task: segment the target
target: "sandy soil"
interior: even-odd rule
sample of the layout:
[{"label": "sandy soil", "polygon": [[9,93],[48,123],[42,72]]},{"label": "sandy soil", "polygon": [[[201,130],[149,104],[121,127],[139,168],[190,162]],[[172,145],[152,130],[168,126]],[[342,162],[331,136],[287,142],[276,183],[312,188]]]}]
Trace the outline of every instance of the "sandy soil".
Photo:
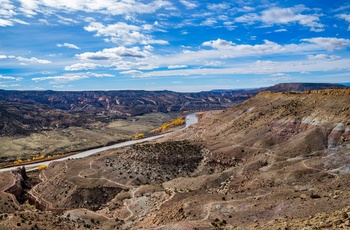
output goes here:
[{"label": "sandy soil", "polygon": [[117,120],[108,124],[98,123],[90,124],[89,128],[73,127],[65,129],[58,129],[50,131],[46,131],[39,133],[35,133],[25,137],[0,137],[0,155],[3,159],[8,158],[12,160],[18,158],[30,158],[34,156],[52,154],[57,154],[86,149],[97,146],[102,146],[108,144],[117,142],[121,140],[128,140],[138,133],[146,133],[175,118],[182,115],[178,113],[155,113],[142,116],[133,117],[123,120]]}]

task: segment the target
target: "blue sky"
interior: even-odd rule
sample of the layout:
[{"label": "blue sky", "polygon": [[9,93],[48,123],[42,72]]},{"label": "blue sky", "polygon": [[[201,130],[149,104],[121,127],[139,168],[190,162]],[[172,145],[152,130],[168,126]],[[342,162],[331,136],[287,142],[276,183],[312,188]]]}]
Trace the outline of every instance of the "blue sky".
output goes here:
[{"label": "blue sky", "polygon": [[121,90],[125,89],[170,90],[184,92],[217,89],[252,88],[272,85],[283,82],[350,82],[350,3],[346,1],[312,0],[308,1],[290,0],[274,1],[266,0],[258,1],[248,0],[226,1],[172,0],[72,0],[0,0],[0,89],[41,90]]}]

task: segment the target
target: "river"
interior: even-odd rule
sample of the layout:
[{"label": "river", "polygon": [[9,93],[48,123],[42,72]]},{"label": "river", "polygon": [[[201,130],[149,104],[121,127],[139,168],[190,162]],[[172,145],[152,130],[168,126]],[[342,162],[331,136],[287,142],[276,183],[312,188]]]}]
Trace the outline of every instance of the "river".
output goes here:
[{"label": "river", "polygon": [[[62,161],[70,159],[76,159],[85,157],[104,151],[111,149],[124,147],[129,146],[135,144],[144,142],[160,138],[169,134],[171,133],[166,133],[159,135],[150,137],[138,140],[136,140],[128,141],[108,146],[104,147],[100,147],[98,148],[85,151],[59,159],[55,159],[43,162],[36,163],[25,165],[26,170],[30,171],[29,170],[37,167],[43,165],[49,165],[51,162],[56,161]],[[198,121],[196,114],[197,113],[193,113],[186,116],[186,126],[180,130],[183,130],[187,128],[191,125],[196,124]],[[15,167],[3,168],[5,169],[0,169],[0,173],[13,170],[19,167],[20,166],[13,166]],[[178,131],[177,129],[175,132]]]}]

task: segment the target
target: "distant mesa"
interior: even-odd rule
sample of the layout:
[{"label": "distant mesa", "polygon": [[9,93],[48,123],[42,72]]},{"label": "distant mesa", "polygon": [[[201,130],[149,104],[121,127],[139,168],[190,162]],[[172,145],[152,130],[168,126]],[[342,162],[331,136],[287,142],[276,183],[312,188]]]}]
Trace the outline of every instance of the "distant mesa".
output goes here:
[{"label": "distant mesa", "polygon": [[82,91],[78,92],[70,91],[16,91],[0,90],[0,136],[6,136],[27,135],[31,133],[60,128],[67,128],[72,126],[83,127],[93,122],[102,122],[107,123],[115,119],[123,118],[157,112],[167,113],[170,112],[219,110],[226,109],[237,105],[263,91],[302,91],[319,89],[338,88],[346,88],[346,85],[323,83],[282,83],[268,88],[250,89],[239,89],[225,90],[219,89],[210,91],[193,93],[179,93],[166,90],[162,91],[129,90],[115,91]]},{"label": "distant mesa", "polygon": [[264,91],[286,92],[299,92],[311,90],[315,90],[332,89],[340,89],[347,88],[347,86],[341,84],[321,83],[279,83],[281,84],[277,84],[271,87],[266,88]]},{"label": "distant mesa", "polygon": [[260,88],[238,89],[216,89],[209,91],[212,93],[224,93],[234,91],[247,92],[256,90],[257,91],[264,91],[285,92],[299,92],[311,90],[335,89],[341,89],[350,87],[350,83],[335,84],[329,83],[304,83],[298,82],[300,83],[281,83],[268,87]]}]

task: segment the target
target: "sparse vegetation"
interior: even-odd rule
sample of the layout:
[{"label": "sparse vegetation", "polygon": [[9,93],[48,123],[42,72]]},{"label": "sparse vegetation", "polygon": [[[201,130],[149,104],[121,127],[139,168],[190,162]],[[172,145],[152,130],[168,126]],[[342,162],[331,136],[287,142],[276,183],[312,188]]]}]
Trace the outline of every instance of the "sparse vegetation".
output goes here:
[{"label": "sparse vegetation", "polygon": [[[152,114],[148,114],[143,116],[135,117],[113,121],[109,124],[101,123],[92,123],[89,128],[70,127],[66,129],[58,129],[46,131],[43,133],[35,133],[25,137],[0,137],[0,151],[4,160],[0,163],[0,167],[4,166],[5,163],[9,163],[13,164],[15,160],[20,159],[27,162],[31,162],[39,159],[40,155],[43,155],[47,157],[52,155],[52,158],[61,157],[63,153],[68,153],[76,151],[80,151],[94,147],[113,144],[125,140],[138,133],[145,133],[159,126],[165,122],[173,119],[179,115],[176,113],[156,113]],[[37,155],[39,151],[41,154]]]},{"label": "sparse vegetation", "polygon": [[350,163],[348,121],[350,117],[348,102],[350,94],[332,90],[307,93],[263,93],[239,106],[223,111],[213,111],[203,114],[199,123],[183,132],[175,132],[164,139],[117,149],[113,149],[85,158],[53,163],[45,172],[36,172],[36,178],[39,173],[43,181],[30,190],[27,198],[41,210],[34,210],[25,202],[15,203],[16,198],[28,181],[24,180],[12,173],[0,175],[0,211],[9,213],[7,218],[4,214],[0,214],[0,226],[4,225],[11,229],[31,229],[36,225],[38,229],[86,229],[90,228],[111,229],[193,228],[204,229],[300,229],[304,228],[325,229],[350,229],[350,192],[349,167]]},{"label": "sparse vegetation", "polygon": [[38,170],[40,171],[46,169],[47,167],[47,165],[40,165],[42,166],[38,166]]},{"label": "sparse vegetation", "polygon": [[182,117],[178,117],[180,118],[177,118],[169,122],[165,123],[160,127],[156,129],[152,130],[153,133],[164,132],[171,128],[185,124],[185,119],[182,118]]},{"label": "sparse vegetation", "polygon": [[132,140],[136,140],[144,138],[145,135],[142,133],[140,133],[136,135],[132,138]]}]

